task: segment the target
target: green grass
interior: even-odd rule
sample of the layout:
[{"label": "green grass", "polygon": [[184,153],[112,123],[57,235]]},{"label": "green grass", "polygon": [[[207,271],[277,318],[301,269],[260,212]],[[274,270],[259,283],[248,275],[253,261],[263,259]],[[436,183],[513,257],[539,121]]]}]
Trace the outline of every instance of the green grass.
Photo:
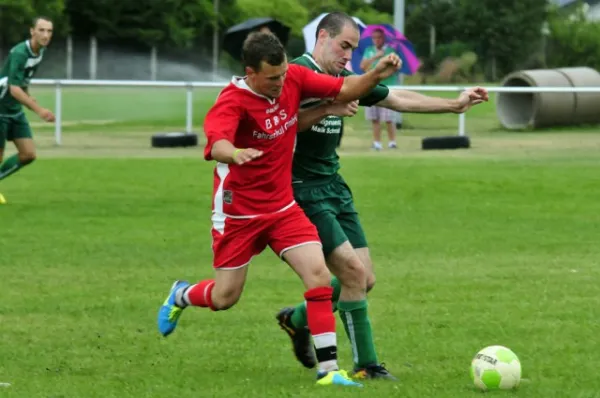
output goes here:
[{"label": "green grass", "polygon": [[[158,337],[154,316],[173,278],[195,279],[211,276],[209,224],[211,175],[210,164],[195,159],[45,159],[1,184],[10,204],[0,207],[3,235],[0,257],[2,308],[0,319],[0,381],[14,384],[1,393],[7,397],[177,397],[218,396],[271,397],[353,396],[456,397],[481,396],[471,388],[467,370],[472,356],[485,345],[500,344],[510,347],[520,356],[527,381],[515,397],[593,397],[600,389],[596,337],[599,331],[600,297],[598,288],[600,255],[597,245],[600,221],[598,162],[595,156],[566,160],[503,160],[435,158],[365,158],[356,156],[345,159],[344,174],[353,189],[370,242],[379,280],[369,300],[380,358],[403,380],[399,383],[369,383],[363,392],[320,389],[312,386],[314,375],[295,364],[286,337],[272,319],[279,307],[297,302],[304,291],[293,273],[269,251],[252,263],[247,290],[237,308],[220,313],[192,309],[183,315],[180,329],[167,340]],[[341,364],[351,366],[348,343],[341,337]]]},{"label": "green grass", "polygon": [[[113,120],[109,125],[74,124],[67,128],[63,147],[53,145],[51,127],[35,130],[40,160],[0,184],[10,204],[0,207],[0,299],[0,381],[13,384],[0,392],[3,397],[257,397],[480,397],[467,377],[471,359],[478,350],[494,343],[508,346],[521,357],[525,381],[518,392],[492,396],[600,398],[598,343],[600,308],[600,216],[599,137],[590,129],[511,133],[499,130],[492,103],[473,109],[466,118],[473,149],[460,151],[420,151],[421,136],[456,133],[457,115],[405,115],[408,128],[402,131],[398,152],[368,153],[370,131],[362,116],[350,119],[342,147],[342,173],[352,188],[370,244],[379,282],[370,296],[370,310],[379,356],[400,379],[400,383],[370,382],[362,391],[314,388],[314,373],[301,368],[293,359],[288,340],[273,320],[277,309],[301,301],[303,290],[295,275],[268,250],[254,260],[242,300],[233,310],[216,313],[195,308],[186,312],[176,333],[167,339],[158,337],[155,314],[174,278],[199,279],[212,275],[209,224],[213,165],[201,160],[201,148],[162,150],[149,148],[150,133],[184,125],[185,92],[176,90],[65,90],[65,122]],[[214,91],[196,96],[196,128],[214,97]],[[350,348],[340,327],[340,364],[351,367]],[[39,102],[52,100],[53,91],[34,89]]]}]

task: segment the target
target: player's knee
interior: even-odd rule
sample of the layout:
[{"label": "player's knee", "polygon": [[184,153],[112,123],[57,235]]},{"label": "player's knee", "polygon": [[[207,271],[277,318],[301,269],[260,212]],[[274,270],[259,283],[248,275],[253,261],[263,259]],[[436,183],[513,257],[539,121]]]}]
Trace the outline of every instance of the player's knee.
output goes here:
[{"label": "player's knee", "polygon": [[226,310],[234,306],[239,300],[241,296],[241,289],[233,287],[229,287],[224,289],[219,289],[216,293],[213,289],[212,302],[214,309],[219,311]]},{"label": "player's knee", "polygon": [[308,289],[319,287],[330,286],[331,279],[331,275],[325,264],[323,262],[322,266],[317,266],[313,267],[309,273],[305,277],[304,283]]},{"label": "player's knee", "polygon": [[354,257],[351,257],[346,259],[341,267],[338,267],[339,273],[338,278],[344,287],[354,289],[359,289],[363,290],[366,289],[366,283],[367,277],[365,267],[359,259]]},{"label": "player's knee", "polygon": [[367,275],[367,283],[366,288],[367,292],[371,291],[374,287],[376,282],[376,278],[374,274],[372,272]]},{"label": "player's knee", "polygon": [[28,151],[30,150],[19,153],[19,160],[21,164],[22,165],[26,165],[31,163],[36,159],[36,155],[35,151]]}]

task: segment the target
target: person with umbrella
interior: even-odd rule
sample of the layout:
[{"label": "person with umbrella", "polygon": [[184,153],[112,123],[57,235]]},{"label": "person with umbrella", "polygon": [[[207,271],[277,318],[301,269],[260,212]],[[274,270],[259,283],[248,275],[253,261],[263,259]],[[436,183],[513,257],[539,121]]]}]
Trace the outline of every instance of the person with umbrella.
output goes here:
[{"label": "person with umbrella", "polygon": [[[382,150],[381,137],[381,122],[385,123],[387,127],[388,137],[388,147],[391,149],[397,149],[396,137],[395,112],[384,107],[376,106],[366,107],[365,113],[367,120],[371,121],[373,130],[373,141],[372,148],[377,151]],[[365,72],[376,66],[379,61],[386,55],[391,53],[395,53],[394,49],[386,44],[385,34],[382,28],[375,29],[371,37],[373,44],[366,49],[361,62],[360,67]],[[393,75],[381,83],[389,86],[397,84],[397,76]]]},{"label": "person with umbrella", "polygon": [[[359,102],[338,103],[334,102],[304,101],[299,117],[298,134],[293,158],[292,179],[295,200],[317,228],[329,268],[338,276],[343,276],[344,284],[337,278],[332,278],[333,300],[338,310],[352,347],[354,363],[353,377],[396,380],[380,362],[376,353],[371,324],[368,314],[367,293],[375,286],[375,276],[366,238],[356,211],[350,189],[339,173],[340,165],[336,148],[339,141],[342,118],[356,113],[358,105],[368,106],[377,105],[404,112],[438,113],[449,112],[460,113],[488,99],[487,90],[480,88],[466,90],[457,99],[435,98],[404,90],[391,90],[383,85],[378,85],[368,94],[360,98]],[[337,76],[347,76],[353,74],[344,69],[359,41],[358,27],[351,17],[341,12],[333,12],[322,19],[317,30],[317,41],[312,53],[307,53],[291,62],[307,67],[317,73]],[[292,307],[283,308],[276,316],[279,325],[291,338],[295,357],[307,368],[315,367],[316,363],[307,327],[306,306],[304,302]],[[344,291],[347,284],[362,287],[361,295],[351,295]]]}]

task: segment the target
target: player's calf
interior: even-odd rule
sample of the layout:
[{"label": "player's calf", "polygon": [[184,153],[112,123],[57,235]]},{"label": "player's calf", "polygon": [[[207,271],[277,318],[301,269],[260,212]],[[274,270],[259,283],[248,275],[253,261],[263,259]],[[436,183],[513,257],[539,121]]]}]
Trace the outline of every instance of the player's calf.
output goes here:
[{"label": "player's calf", "polygon": [[17,149],[18,153],[18,157],[20,165],[23,166],[27,165],[33,162],[36,158],[36,152],[34,143],[32,138],[19,138],[14,140],[14,143]]},{"label": "player's calf", "polygon": [[34,161],[36,160],[36,153],[34,152],[26,152],[22,153],[18,154],[20,164],[23,166],[30,164]]},{"label": "player's calf", "polygon": [[335,319],[332,308],[332,297],[333,289],[329,286],[330,278],[320,246],[316,244],[299,245],[283,252],[282,256],[300,277],[303,281],[307,289],[304,295],[306,302],[307,321],[309,330],[312,336],[317,360],[319,373],[324,374],[338,369],[337,358],[337,342],[335,324]]}]

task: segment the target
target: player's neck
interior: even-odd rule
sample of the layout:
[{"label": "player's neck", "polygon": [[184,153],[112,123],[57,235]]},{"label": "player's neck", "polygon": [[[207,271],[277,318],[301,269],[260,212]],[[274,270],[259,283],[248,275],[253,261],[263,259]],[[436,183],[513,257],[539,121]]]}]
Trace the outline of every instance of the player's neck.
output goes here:
[{"label": "player's neck", "polygon": [[264,97],[271,99],[273,99],[273,98],[267,95],[263,94],[258,90],[256,88],[253,83],[251,79],[247,77],[245,80],[248,87],[255,93]]},{"label": "player's neck", "polygon": [[40,47],[38,43],[30,39],[29,40],[29,45],[34,55],[39,55],[40,49]]},{"label": "player's neck", "polygon": [[325,71],[325,68],[323,67],[324,63],[322,61],[322,55],[321,57],[322,52],[322,48],[319,48],[315,47],[312,54],[311,55],[313,59],[319,68],[323,71]]}]

